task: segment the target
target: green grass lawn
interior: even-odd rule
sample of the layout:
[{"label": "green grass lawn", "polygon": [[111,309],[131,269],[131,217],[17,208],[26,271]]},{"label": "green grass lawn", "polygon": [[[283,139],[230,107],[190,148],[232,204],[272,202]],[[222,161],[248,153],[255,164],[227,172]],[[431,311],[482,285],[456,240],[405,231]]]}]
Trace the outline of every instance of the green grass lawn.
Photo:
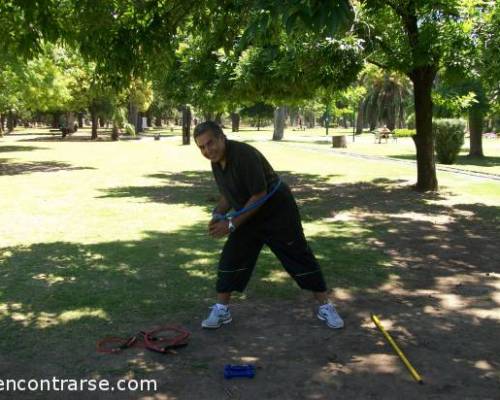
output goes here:
[{"label": "green grass lawn", "polygon": [[[13,340],[18,342],[15,357],[24,362],[33,359],[33,346],[43,343],[36,357],[49,357],[54,348],[64,351],[76,341],[88,350],[76,349],[75,356],[60,361],[62,366],[77,363],[82,375],[96,368],[84,356],[97,337],[109,334],[126,334],[152,321],[186,322],[201,316],[212,302],[217,260],[223,241],[210,239],[206,234],[206,225],[217,193],[208,163],[194,146],[181,146],[179,132],[165,133],[159,142],[152,139],[90,142],[88,129],[63,142],[45,130],[20,131],[0,139],[0,288],[0,353],[9,354]],[[374,288],[387,282],[393,272],[391,258],[376,242],[388,227],[375,222],[353,218],[359,210],[370,213],[377,201],[389,201],[388,207],[424,213],[426,205],[433,203],[481,204],[490,208],[500,203],[500,183],[467,178],[442,172],[439,177],[444,194],[439,198],[412,193],[406,186],[415,181],[416,167],[349,158],[292,144],[294,132],[286,132],[286,144],[258,140],[273,133],[265,130],[261,132],[243,131],[237,137],[251,140],[293,187],[303,216],[306,235],[323,267],[327,280],[334,286],[349,288]],[[253,280],[245,296],[283,299],[296,297],[300,292],[268,250],[261,255]],[[405,141],[374,146],[361,140],[349,145],[349,150],[364,152],[369,148],[402,156],[410,151]],[[309,132],[313,144],[321,150],[326,148]],[[401,204],[390,200],[390,193],[396,193]],[[499,169],[498,165],[483,168]]]}]

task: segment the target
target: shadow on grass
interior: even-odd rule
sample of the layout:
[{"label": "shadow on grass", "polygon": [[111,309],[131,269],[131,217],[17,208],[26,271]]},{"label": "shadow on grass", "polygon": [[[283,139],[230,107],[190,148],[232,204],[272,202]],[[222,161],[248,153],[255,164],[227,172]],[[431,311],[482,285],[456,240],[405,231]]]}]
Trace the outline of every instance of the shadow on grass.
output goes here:
[{"label": "shadow on grass", "polygon": [[[93,344],[98,337],[113,333],[126,336],[141,327],[168,322],[187,324],[213,301],[217,259],[224,241],[215,241],[207,237],[205,224],[199,224],[172,233],[158,232],[146,232],[146,237],[139,241],[115,241],[86,245],[64,242],[44,243],[0,249],[0,327],[2,334],[0,348],[1,354],[13,356],[19,364],[34,359],[50,359],[56,364],[86,374],[95,369],[93,363],[97,357],[89,357],[88,353],[93,351]],[[387,270],[371,271],[380,267],[386,257],[366,246],[348,246],[349,236],[340,234],[332,237],[310,236],[310,241],[320,261],[325,261],[324,271],[326,279],[347,287],[379,285],[387,279]],[[263,254],[247,292],[272,299],[294,298],[300,291],[284,272],[276,258],[267,251]],[[339,269],[326,262],[332,256],[343,262]],[[68,352],[69,343],[78,343],[78,348]],[[0,374],[6,375],[0,362]],[[37,347],[36,357],[32,352]]]},{"label": "shadow on grass", "polygon": [[87,135],[69,135],[63,138],[60,134],[51,136],[38,136],[33,138],[27,139],[22,139],[18,142],[65,142],[74,143],[87,142],[91,143],[106,142],[111,142],[112,140],[110,134],[100,133],[97,139],[92,139],[90,133]]},{"label": "shadow on grass", "polygon": [[[258,131],[256,127],[249,127],[247,128],[240,128],[238,132],[235,133],[246,132],[253,132],[257,133],[261,132],[264,133],[273,132],[273,128],[271,127],[261,127]],[[234,133],[236,132],[231,132]],[[226,129],[227,131],[227,128]]]},{"label": "shadow on grass", "polygon": [[[92,143],[107,142],[112,142],[111,136],[111,132],[100,132],[97,139],[92,139],[89,132],[89,135],[77,134],[69,135],[64,138],[59,135],[50,137],[44,136],[40,136],[28,139],[19,140],[19,142],[64,142],[75,143],[88,142]],[[158,134],[151,132],[150,133],[142,134],[134,136],[120,135],[118,141],[139,140],[142,138],[152,138]],[[160,134],[160,138],[169,138],[178,136],[180,135],[173,133],[162,134],[164,133]]]},{"label": "shadow on grass", "polygon": [[7,152],[16,152],[25,151],[44,150],[48,148],[33,146],[24,146],[12,145],[9,145],[5,146],[0,146],[0,153]]},{"label": "shadow on grass", "polygon": [[387,155],[387,157],[392,158],[398,159],[415,161],[416,159],[416,155],[414,154],[398,154],[396,155]]},{"label": "shadow on grass", "polygon": [[[293,135],[287,135],[283,140],[275,143],[293,144],[291,143],[306,144],[316,144],[320,145],[324,148],[325,147],[331,147],[331,140],[330,136],[325,136],[325,139],[307,139],[307,137],[293,137]],[[271,141],[271,138],[265,138],[261,139],[255,138],[250,138],[244,140],[247,144],[258,143],[264,141]]]},{"label": "shadow on grass", "polygon": [[[421,367],[431,383],[420,389],[421,398],[464,396],[492,398],[495,386],[490,369],[498,368],[499,343],[490,337],[499,328],[496,320],[482,317],[498,309],[495,275],[500,264],[498,249],[500,207],[477,204],[446,204],[451,196],[415,193],[395,180],[381,179],[359,184],[333,184],[326,177],[290,174],[287,178],[291,183],[306,221],[320,229],[307,236],[322,266],[328,282],[334,287],[366,289],[338,299],[349,328],[340,333],[311,328],[311,313],[307,306],[288,302],[300,292],[268,251],[262,254],[247,293],[265,299],[240,304],[234,324],[213,334],[195,331],[195,339],[179,357],[148,355],[131,350],[118,357],[96,355],[93,342],[106,334],[127,335],[156,324],[175,321],[197,330],[203,306],[212,303],[216,259],[223,242],[207,239],[204,223],[174,232],[147,232],[141,241],[115,241],[84,245],[64,242],[46,243],[0,249],[0,328],[2,332],[0,375],[5,376],[110,376],[156,376],[164,382],[161,392],[178,399],[188,399],[203,391],[207,398],[220,398],[221,384],[214,385],[215,374],[224,362],[240,363],[251,357],[263,366],[271,384],[257,384],[247,388],[251,398],[287,397],[292,398],[323,398],[340,386],[347,398],[365,398],[384,393],[386,398],[411,397],[416,389],[377,332],[365,327],[371,311],[391,318],[391,332],[417,368]],[[179,174],[150,175],[168,187],[168,201],[203,206],[213,184],[210,172],[187,171]],[[155,186],[144,193],[125,188],[109,195],[148,197],[153,201],[166,201]],[[301,386],[282,384],[289,381],[302,382]],[[400,273],[395,282],[389,274]]]},{"label": "shadow on grass", "polygon": [[500,166],[500,157],[490,156],[486,156],[482,158],[478,157],[459,156],[456,163],[458,165],[467,165],[474,166],[489,167],[493,167]]},{"label": "shadow on grass", "polygon": [[150,130],[140,135],[141,137],[154,138],[152,137],[168,138],[177,137],[182,138],[182,137],[181,133],[177,132],[172,132],[169,130],[163,130],[157,129],[159,130]]},{"label": "shadow on grass", "polygon": [[[478,157],[470,157],[466,155],[459,155],[455,163],[450,165],[444,164],[437,164],[440,165],[453,167],[455,165],[470,166],[491,167],[495,167],[500,166],[500,157],[490,156],[486,156],[482,158]],[[407,160],[416,160],[416,156],[407,154],[401,154],[397,155],[388,155],[388,157],[393,158]]]},{"label": "shadow on grass", "polygon": [[[161,180],[160,184],[152,186],[137,186],[112,188],[101,190],[105,193],[98,198],[144,198],[150,201],[167,204],[183,204],[187,206],[194,206],[205,207],[210,213],[218,199],[219,193],[211,172],[207,171],[183,171],[179,173],[161,173],[149,175],[146,177]],[[330,190],[331,186],[327,182],[336,175],[297,174],[286,171],[277,171],[283,180],[291,187],[298,201],[304,202],[316,199]]]},{"label": "shadow on grass", "polygon": [[[468,205],[464,204],[446,205],[444,201],[453,196],[440,193],[418,193],[403,185],[405,181],[385,179],[377,179],[370,182],[333,184],[329,177],[307,174],[293,174],[281,171],[280,175],[290,184],[299,205],[304,223],[324,223],[327,231],[335,232],[339,225],[345,228],[344,222],[349,222],[353,225],[342,234],[351,238],[350,245],[363,244],[386,254],[397,255],[397,264],[403,266],[426,263],[434,269],[434,273],[441,269],[443,274],[453,274],[459,265],[471,265],[473,269],[481,269],[490,263],[480,264],[476,261],[483,256],[475,254],[484,246],[495,245],[495,233],[499,233],[498,223],[500,208],[481,204]],[[109,189],[104,197],[147,197],[150,201],[205,207],[209,213],[217,196],[210,172],[185,171],[178,174],[158,174],[149,176],[163,181],[160,186]],[[323,239],[315,238],[319,243]],[[441,260],[436,266],[435,260]],[[336,259],[333,253],[331,259]]]},{"label": "shadow on grass", "polygon": [[93,167],[76,167],[69,164],[55,161],[47,162],[42,161],[38,162],[21,163],[17,162],[12,163],[7,161],[11,159],[0,159],[0,176],[17,175],[34,173],[39,172],[55,172],[64,171],[83,170],[87,170],[96,169]]},{"label": "shadow on grass", "polygon": [[61,135],[61,131],[57,129],[42,128],[38,128],[37,131],[34,131],[24,130],[20,132],[14,132],[7,135],[5,136],[7,137],[11,137],[13,138],[21,136],[42,136],[40,135],[48,136]]}]

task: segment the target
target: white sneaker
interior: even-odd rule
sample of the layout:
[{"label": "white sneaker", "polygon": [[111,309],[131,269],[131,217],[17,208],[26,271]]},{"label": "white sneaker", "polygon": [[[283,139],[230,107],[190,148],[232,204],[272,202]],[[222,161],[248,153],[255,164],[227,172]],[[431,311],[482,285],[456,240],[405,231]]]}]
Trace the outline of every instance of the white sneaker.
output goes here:
[{"label": "white sneaker", "polygon": [[317,316],[319,320],[325,321],[327,326],[334,329],[339,329],[344,327],[344,323],[342,319],[337,312],[335,308],[332,303],[328,303],[323,305],[318,308]]},{"label": "white sneaker", "polygon": [[228,308],[225,310],[220,308],[215,304],[214,306],[210,307],[211,311],[207,319],[203,320],[201,326],[203,327],[201,328],[214,329],[220,328],[223,324],[227,324],[231,322],[232,318],[230,312]]}]

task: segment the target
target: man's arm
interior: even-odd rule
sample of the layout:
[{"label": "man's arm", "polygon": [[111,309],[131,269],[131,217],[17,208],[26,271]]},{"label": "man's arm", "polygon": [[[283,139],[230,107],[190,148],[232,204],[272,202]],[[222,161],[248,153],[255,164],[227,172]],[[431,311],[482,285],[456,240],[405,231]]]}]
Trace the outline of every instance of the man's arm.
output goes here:
[{"label": "man's arm", "polygon": [[[227,220],[220,221],[211,221],[209,225],[209,232],[210,236],[217,238],[223,237],[229,233],[229,224]],[[242,214],[237,217],[235,217],[232,221],[236,228],[240,226],[248,220],[259,210],[261,206],[258,206],[251,210]],[[250,198],[245,205],[245,208],[253,204],[258,201],[262,198],[266,196],[267,192],[263,191],[252,196]]]},{"label": "man's arm", "polygon": [[[260,205],[247,212],[245,212],[232,220],[232,221],[236,228],[237,228],[243,224],[243,223],[249,219],[259,210],[262,205]],[[267,192],[268,191],[264,191],[251,196],[250,198],[247,202],[244,207],[246,208],[246,207],[250,206],[266,196]]]},{"label": "man's arm", "polygon": [[228,201],[225,197],[226,196],[221,195],[216,206],[214,210],[215,213],[221,214],[225,214],[229,211],[231,207]]}]

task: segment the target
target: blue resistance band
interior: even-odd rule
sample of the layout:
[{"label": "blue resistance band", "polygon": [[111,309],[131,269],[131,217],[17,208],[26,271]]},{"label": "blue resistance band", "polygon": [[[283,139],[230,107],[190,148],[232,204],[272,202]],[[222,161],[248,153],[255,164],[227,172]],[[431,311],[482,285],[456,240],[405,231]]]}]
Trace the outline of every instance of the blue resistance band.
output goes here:
[{"label": "blue resistance band", "polygon": [[281,180],[280,178],[272,190],[262,198],[246,207],[242,208],[242,209],[224,214],[216,213],[215,210],[212,214],[213,219],[217,221],[224,220],[229,220],[237,217],[242,214],[250,211],[260,206],[265,203],[268,199],[274,195],[281,184]]}]

